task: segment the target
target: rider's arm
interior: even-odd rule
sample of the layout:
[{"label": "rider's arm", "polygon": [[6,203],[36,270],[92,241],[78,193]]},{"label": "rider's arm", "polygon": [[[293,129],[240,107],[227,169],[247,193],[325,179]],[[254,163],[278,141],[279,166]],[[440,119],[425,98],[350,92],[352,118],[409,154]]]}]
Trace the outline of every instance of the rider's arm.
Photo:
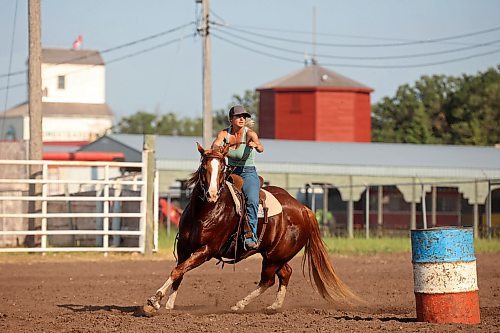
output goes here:
[{"label": "rider's arm", "polygon": [[248,138],[248,142],[247,145],[251,147],[256,149],[257,152],[261,153],[264,151],[264,147],[261,143],[259,139],[257,134],[252,130],[249,130],[247,134]]},{"label": "rider's arm", "polygon": [[227,132],[223,130],[219,132],[216,138],[212,144],[211,148],[213,149],[216,148],[223,146],[223,142]]}]

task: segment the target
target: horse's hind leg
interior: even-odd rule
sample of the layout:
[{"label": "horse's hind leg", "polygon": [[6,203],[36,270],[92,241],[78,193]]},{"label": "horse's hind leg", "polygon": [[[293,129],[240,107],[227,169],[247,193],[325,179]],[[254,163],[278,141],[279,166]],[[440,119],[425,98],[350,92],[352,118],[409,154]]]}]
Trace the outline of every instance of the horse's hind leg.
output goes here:
[{"label": "horse's hind leg", "polygon": [[261,279],[259,283],[258,288],[241,300],[237,302],[235,306],[231,307],[231,310],[236,311],[242,310],[254,299],[259,296],[275,283],[275,279],[274,277],[279,266],[272,264],[267,264],[265,258],[262,265]]},{"label": "horse's hind leg", "polygon": [[292,269],[288,264],[284,264],[276,273],[278,277],[279,281],[279,286],[277,296],[275,302],[266,309],[270,310],[278,310],[282,307],[285,297],[288,283],[292,273]]}]

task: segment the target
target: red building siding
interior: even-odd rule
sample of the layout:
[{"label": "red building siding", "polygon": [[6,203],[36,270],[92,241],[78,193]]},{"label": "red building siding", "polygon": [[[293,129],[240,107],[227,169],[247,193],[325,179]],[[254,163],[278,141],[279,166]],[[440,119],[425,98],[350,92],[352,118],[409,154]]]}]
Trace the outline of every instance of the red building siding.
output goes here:
[{"label": "red building siding", "polygon": [[352,92],[332,91],[317,91],[318,101],[317,120],[316,141],[323,141],[350,142],[355,141],[355,113],[353,112],[355,104],[355,96]]},{"label": "red building siding", "polygon": [[293,74],[274,81],[256,90],[260,91],[260,101],[259,134],[263,138],[322,141],[349,142],[371,142],[371,117],[370,94],[373,90],[368,87],[316,65],[313,65]]},{"label": "red building siding", "polygon": [[371,109],[370,94],[358,92],[355,96],[355,106],[354,104],[355,118],[356,116],[354,131],[355,135],[354,142],[371,142]]},{"label": "red building siding", "polygon": [[259,105],[259,136],[262,138],[275,138],[275,111],[274,113],[275,105],[275,93],[271,90],[264,90],[260,92]]},{"label": "red building siding", "polygon": [[315,140],[315,94],[311,91],[280,92],[275,92],[275,107],[274,111],[276,116],[275,123],[275,139],[310,140]]}]

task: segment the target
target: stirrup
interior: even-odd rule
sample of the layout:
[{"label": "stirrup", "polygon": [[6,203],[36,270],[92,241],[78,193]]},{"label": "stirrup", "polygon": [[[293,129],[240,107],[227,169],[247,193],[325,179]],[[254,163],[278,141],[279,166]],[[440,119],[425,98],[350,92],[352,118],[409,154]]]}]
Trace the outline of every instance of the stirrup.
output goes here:
[{"label": "stirrup", "polygon": [[259,246],[258,241],[255,241],[251,238],[246,238],[244,242],[244,247],[245,251],[253,250],[257,250]]}]

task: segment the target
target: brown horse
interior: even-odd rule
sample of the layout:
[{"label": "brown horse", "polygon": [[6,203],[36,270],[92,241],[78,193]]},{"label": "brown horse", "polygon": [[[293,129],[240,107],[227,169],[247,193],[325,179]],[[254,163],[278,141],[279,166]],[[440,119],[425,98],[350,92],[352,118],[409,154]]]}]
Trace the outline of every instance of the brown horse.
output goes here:
[{"label": "brown horse", "polygon": [[[330,262],[324,244],[321,239],[317,221],[312,211],[300,203],[283,189],[273,186],[264,187],[267,191],[274,195],[282,206],[282,213],[269,218],[258,249],[245,252],[241,247],[234,252],[234,246],[228,250],[227,244],[238,229],[240,218],[237,214],[226,180],[227,174],[225,159],[229,146],[216,150],[204,150],[198,143],[198,149],[201,155],[201,164],[189,181],[194,187],[188,205],[181,216],[177,246],[178,259],[176,267],[172,270],[168,279],[147,302],[143,309],[145,315],[151,315],[161,308],[160,301],[167,295],[166,309],[173,309],[177,291],[185,273],[213,258],[231,258],[238,261],[258,252],[263,256],[261,276],[258,288],[230,308],[234,311],[241,310],[275,283],[275,276],[279,277],[279,287],[275,302],[267,308],[271,310],[276,310],[282,307],[292,270],[288,262],[305,246],[305,251],[302,264],[303,273],[306,260],[309,270],[309,279],[313,281],[320,295],[328,301],[348,300],[356,297],[337,276]],[[263,219],[259,217],[258,234],[261,235],[263,228]]]}]

